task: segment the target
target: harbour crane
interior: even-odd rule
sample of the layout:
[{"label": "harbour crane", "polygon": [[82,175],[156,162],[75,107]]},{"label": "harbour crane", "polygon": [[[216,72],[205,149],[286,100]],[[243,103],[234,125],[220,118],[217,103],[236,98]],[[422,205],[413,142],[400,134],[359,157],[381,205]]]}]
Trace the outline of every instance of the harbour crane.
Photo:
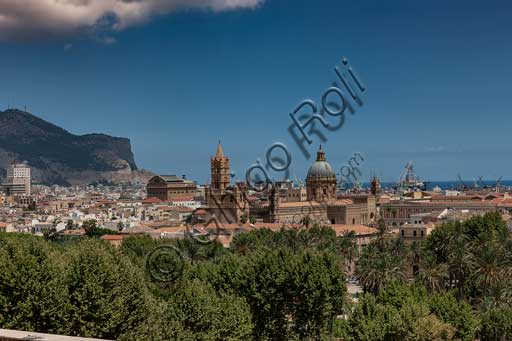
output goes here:
[{"label": "harbour crane", "polygon": [[479,176],[478,179],[479,182],[482,188],[486,188],[487,187],[483,180],[483,176]]},{"label": "harbour crane", "polygon": [[459,172],[457,175],[459,182],[459,190],[463,190],[462,191],[467,189],[467,187],[464,181],[463,181],[461,176]]},{"label": "harbour crane", "polygon": [[496,192],[498,192],[499,194],[501,185],[501,180],[503,176],[501,176],[497,179],[495,187],[496,188]]}]

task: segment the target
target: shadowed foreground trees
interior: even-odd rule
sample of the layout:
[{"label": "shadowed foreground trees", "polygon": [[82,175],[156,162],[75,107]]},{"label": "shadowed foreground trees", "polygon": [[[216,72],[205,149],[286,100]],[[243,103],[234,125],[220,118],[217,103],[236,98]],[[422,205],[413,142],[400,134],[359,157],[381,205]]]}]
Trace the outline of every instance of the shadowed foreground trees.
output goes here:
[{"label": "shadowed foreground trees", "polygon": [[[310,232],[284,231],[277,233],[267,230],[246,234],[248,244],[254,244],[239,253],[241,242],[234,243],[234,248],[226,250],[217,243],[203,245],[191,239],[175,241],[155,241],[146,236],[126,238],[119,250],[99,239],[87,237],[61,245],[33,236],[14,234],[0,234],[0,327],[59,334],[129,340],[211,340],[288,339],[315,340],[329,337],[333,318],[342,313],[346,290],[344,272],[344,260],[336,250],[337,239],[330,229],[314,228]],[[153,283],[145,268],[146,255],[158,246],[170,243],[180,250],[185,264],[183,275],[174,282],[161,284]]]},{"label": "shadowed foreground trees", "polygon": [[[216,242],[205,244],[191,240],[154,240],[147,236],[126,237],[118,250],[99,238],[86,237],[63,244],[28,235],[0,233],[0,327],[60,334],[130,340],[328,340],[334,335],[347,340],[511,340],[511,276],[512,242],[506,226],[496,214],[488,214],[462,223],[449,223],[437,229],[422,243],[409,247],[400,240],[389,239],[383,226],[374,242],[364,248],[357,262],[356,273],[366,293],[358,298],[358,303],[348,303],[346,296],[345,269],[359,254],[353,233],[337,237],[331,229],[314,226],[308,229],[274,231],[261,229],[235,236],[231,248],[225,249]],[[183,263],[183,274],[171,282],[156,282],[145,267],[149,254],[160,246],[170,244],[178,250]]]},{"label": "shadowed foreground trees", "polygon": [[1,235],[0,243],[0,326],[6,328],[71,335],[111,338],[115,338],[128,329],[134,328],[142,322],[147,312],[145,288],[139,284],[143,281],[142,272],[133,266],[128,258],[104,243],[96,240],[84,240],[63,251],[36,237],[17,235],[7,236]]}]

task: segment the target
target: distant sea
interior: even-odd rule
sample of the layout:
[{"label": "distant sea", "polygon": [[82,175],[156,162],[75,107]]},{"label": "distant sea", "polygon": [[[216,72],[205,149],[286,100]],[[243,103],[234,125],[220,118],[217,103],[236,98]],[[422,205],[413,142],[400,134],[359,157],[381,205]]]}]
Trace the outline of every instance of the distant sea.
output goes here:
[{"label": "distant sea", "polygon": [[[443,190],[450,189],[458,189],[462,186],[459,181],[424,181],[427,190],[431,190],[437,186]],[[503,188],[512,187],[512,180],[501,180],[499,185]],[[390,189],[395,187],[397,183],[386,182],[382,182],[381,185],[382,188],[388,188]],[[496,180],[484,180],[483,185],[494,188],[496,184]],[[475,183],[472,181],[463,181],[467,188],[473,188]],[[369,187],[371,183],[363,183],[363,187]],[[478,188],[482,188],[482,183],[478,181]]]}]

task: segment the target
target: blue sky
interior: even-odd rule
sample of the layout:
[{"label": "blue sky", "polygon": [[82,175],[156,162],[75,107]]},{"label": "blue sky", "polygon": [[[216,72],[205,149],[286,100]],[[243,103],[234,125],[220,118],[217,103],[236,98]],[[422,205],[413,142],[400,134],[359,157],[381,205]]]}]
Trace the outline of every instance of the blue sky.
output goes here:
[{"label": "blue sky", "polygon": [[[481,175],[488,179],[512,178],[510,96],[512,69],[512,4],[508,1],[359,1],[319,0],[311,1],[267,0],[257,5],[221,10],[177,8],[154,13],[143,20],[120,27],[93,29],[48,28],[32,17],[23,18],[36,23],[32,32],[20,32],[18,27],[9,27],[0,44],[1,64],[0,107],[27,105],[29,111],[76,134],[99,132],[130,138],[138,166],[161,173],[184,174],[201,182],[208,181],[209,157],[215,153],[217,141],[221,139],[237,178],[243,178],[246,169],[258,158],[264,159],[266,150],[276,140],[290,146],[293,176],[304,177],[310,162],[298,149],[287,131],[291,121],[288,113],[307,97],[319,102],[323,92],[336,79],[333,69],[346,56],[367,87],[364,105],[346,118],[344,126],[340,130],[325,133],[324,149],[331,164],[338,170],[355,151],[365,156],[364,171],[367,178],[372,172],[387,181],[397,181],[407,160],[413,160],[418,174],[427,180],[452,180],[459,172],[468,180]],[[309,149],[314,154],[321,140],[314,137]]]}]

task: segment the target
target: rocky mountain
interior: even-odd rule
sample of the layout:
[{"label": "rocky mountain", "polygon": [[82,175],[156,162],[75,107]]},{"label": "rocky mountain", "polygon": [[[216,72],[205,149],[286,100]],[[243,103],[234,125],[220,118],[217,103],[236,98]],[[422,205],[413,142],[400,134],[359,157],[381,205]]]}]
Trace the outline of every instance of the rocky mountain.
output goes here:
[{"label": "rocky mountain", "polygon": [[0,176],[4,176],[7,165],[13,161],[27,161],[32,170],[33,181],[46,184],[59,184],[64,185],[88,183],[101,180],[114,180],[118,178],[129,177],[133,170],[137,170],[129,139],[100,134],[75,135],[59,127],[29,113],[15,109],[9,109],[0,113]]}]

